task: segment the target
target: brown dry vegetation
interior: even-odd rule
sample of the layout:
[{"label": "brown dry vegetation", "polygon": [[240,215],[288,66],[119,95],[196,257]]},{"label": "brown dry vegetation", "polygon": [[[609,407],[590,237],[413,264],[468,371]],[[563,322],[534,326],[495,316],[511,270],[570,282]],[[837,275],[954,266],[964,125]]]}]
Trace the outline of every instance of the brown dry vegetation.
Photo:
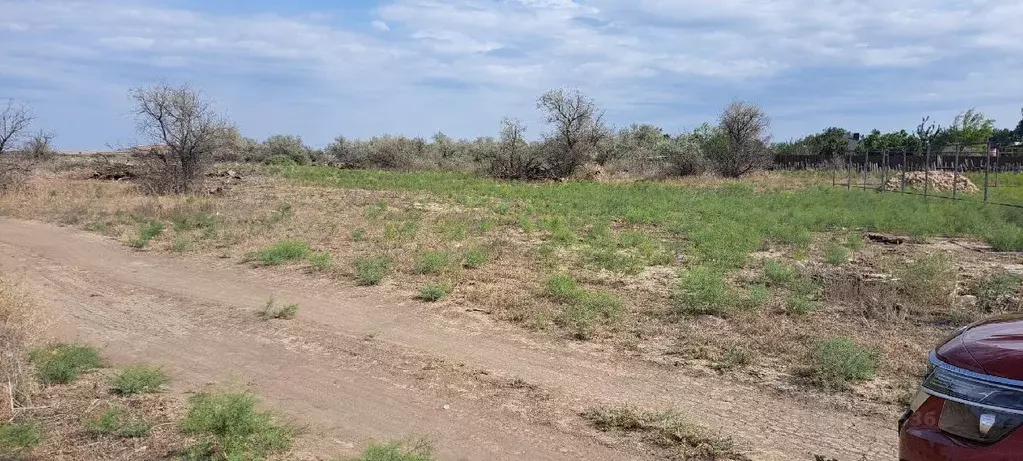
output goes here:
[{"label": "brown dry vegetation", "polygon": [[[821,395],[805,385],[800,370],[813,366],[813,352],[828,338],[847,337],[876,354],[876,378],[850,386],[848,392],[827,395],[838,404],[874,402],[875,406],[856,405],[862,411],[890,412],[918,381],[927,349],[953,328],[994,311],[1013,310],[1018,283],[994,295],[998,302],[986,303],[970,294],[993,275],[1023,271],[1017,256],[993,254],[943,239],[897,245],[870,243],[855,229],[815,235],[809,244],[766,244],[740,270],[729,274],[722,292],[737,308],[719,312],[678,312],[672,296],[687,265],[685,252],[673,246],[661,229],[638,224],[612,223],[615,236],[642,233],[653,243],[646,264],[634,271],[612,272],[588,265],[586,248],[550,244],[558,232],[524,232],[519,203],[494,201],[456,202],[423,192],[347,189],[289,182],[258,168],[241,168],[243,179],[219,195],[145,196],[130,182],[88,180],[89,166],[65,165],[37,175],[21,189],[0,198],[0,215],[58,223],[101,233],[147,251],[188,252],[283,271],[301,270],[348,285],[359,283],[355,260],[385,260],[382,284],[415,296],[427,285],[451,287],[436,308],[482,312],[558,338],[582,338],[613,346],[635,357],[699,373],[724,373],[739,380],[802,394]],[[743,181],[762,191],[794,190],[816,180],[802,176],[761,173]],[[578,285],[568,296],[551,296],[546,285],[555,274],[571,274]],[[308,248],[278,261],[259,253],[285,241]],[[791,272],[788,280],[775,280],[764,271],[770,260]],[[721,187],[722,179],[694,178],[685,183],[693,187]],[[484,263],[467,263],[482,254]]]}]

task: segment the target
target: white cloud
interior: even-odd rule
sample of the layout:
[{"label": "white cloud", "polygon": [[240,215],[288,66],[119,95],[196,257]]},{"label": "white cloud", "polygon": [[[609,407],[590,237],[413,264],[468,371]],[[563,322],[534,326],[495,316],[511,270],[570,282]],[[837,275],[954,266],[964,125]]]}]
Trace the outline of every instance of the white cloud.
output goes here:
[{"label": "white cloud", "polygon": [[371,22],[371,25],[377,30],[384,32],[390,31],[390,28],[387,23],[384,22],[379,20],[375,20]]}]

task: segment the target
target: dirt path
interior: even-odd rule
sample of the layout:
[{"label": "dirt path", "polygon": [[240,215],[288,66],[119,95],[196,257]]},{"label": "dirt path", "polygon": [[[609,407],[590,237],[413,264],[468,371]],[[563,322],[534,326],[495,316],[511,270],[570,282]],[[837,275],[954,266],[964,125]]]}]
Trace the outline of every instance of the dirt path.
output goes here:
[{"label": "dirt path", "polygon": [[[620,360],[589,345],[532,339],[524,332],[481,315],[441,313],[411,299],[411,295],[384,288],[353,288],[284,271],[246,268],[230,261],[137,252],[103,237],[43,224],[0,219],[0,269],[35,293],[57,316],[53,331],[105,347],[104,354],[119,363],[141,361],[162,365],[171,373],[180,391],[230,379],[249,386],[272,406],[311,430],[300,443],[299,454],[310,458],[354,453],[366,440],[421,436],[432,438],[442,459],[602,460],[653,459],[656,455],[631,444],[593,433],[575,414],[593,405],[632,405],[652,409],[678,409],[700,423],[746,443],[754,460],[812,460],[814,453],[851,461],[895,458],[896,434],[890,421],[842,414],[788,401],[759,389],[712,378],[698,378],[651,365]],[[271,295],[280,301],[302,305],[298,317],[292,321],[262,322],[253,314]]]}]

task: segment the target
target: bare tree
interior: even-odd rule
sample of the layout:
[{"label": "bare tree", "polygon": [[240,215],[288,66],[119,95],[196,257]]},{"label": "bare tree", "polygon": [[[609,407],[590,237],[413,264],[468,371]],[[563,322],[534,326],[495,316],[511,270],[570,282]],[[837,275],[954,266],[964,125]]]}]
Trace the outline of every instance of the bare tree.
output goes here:
[{"label": "bare tree", "polygon": [[143,149],[136,149],[135,154],[144,160],[151,170],[143,173],[153,192],[164,193],[192,192],[212,161],[214,152],[227,140],[231,126],[228,121],[216,112],[211,102],[200,92],[187,85],[174,86],[167,84],[158,84],[150,87],[140,87],[132,90],[129,95],[136,103],[135,113],[137,120],[139,133],[158,145]]},{"label": "bare tree", "polygon": [[772,153],[769,148],[770,136],[770,119],[758,105],[743,101],[733,101],[723,110],[719,118],[719,130],[720,142],[711,142],[708,154],[720,174],[727,177],[739,177],[757,168],[770,164]]},{"label": "bare tree", "polygon": [[29,108],[23,104],[16,104],[12,98],[6,104],[0,112],[0,156],[14,149],[15,145],[28,129],[34,119],[34,116]]},{"label": "bare tree", "polygon": [[544,93],[537,102],[537,108],[544,112],[546,122],[552,125],[552,131],[546,138],[550,155],[547,161],[550,174],[558,178],[568,177],[580,166],[591,159],[605,139],[610,136],[610,132],[603,122],[604,113],[593,100],[585,96],[578,90],[555,89]]},{"label": "bare tree", "polygon": [[504,118],[501,123],[501,130],[499,139],[490,164],[490,174],[495,177],[505,179],[538,179],[544,175],[544,168],[542,156],[536,146],[531,146],[525,138],[526,127],[520,120]]}]

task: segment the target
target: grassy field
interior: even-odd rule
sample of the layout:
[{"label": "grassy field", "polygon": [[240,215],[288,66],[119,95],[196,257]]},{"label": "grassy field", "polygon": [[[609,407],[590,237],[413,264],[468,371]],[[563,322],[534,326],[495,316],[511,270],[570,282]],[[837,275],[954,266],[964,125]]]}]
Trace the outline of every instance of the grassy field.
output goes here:
[{"label": "grassy field", "polygon": [[[740,180],[701,177],[669,182],[502,182],[465,174],[344,170],[321,167],[235,167],[246,176],[223,196],[153,197],[139,193],[130,183],[86,180],[72,168],[35,178],[23,191],[0,198],[0,214],[59,223],[109,235],[139,250],[204,254],[274,270],[300,270],[343,283],[401,290],[439,309],[476,309],[551,337],[604,343],[642,360],[667,363],[785,389],[796,388],[884,404],[900,402],[919,379],[927,350],[951,329],[985,315],[1018,309],[1019,277],[1006,272],[1016,262],[1011,255],[968,250],[943,240],[950,237],[987,242],[996,250],[1023,250],[1023,210],[831,187],[830,176],[813,173],[762,173]],[[868,231],[903,235],[910,244],[881,245],[864,238]]]}]

